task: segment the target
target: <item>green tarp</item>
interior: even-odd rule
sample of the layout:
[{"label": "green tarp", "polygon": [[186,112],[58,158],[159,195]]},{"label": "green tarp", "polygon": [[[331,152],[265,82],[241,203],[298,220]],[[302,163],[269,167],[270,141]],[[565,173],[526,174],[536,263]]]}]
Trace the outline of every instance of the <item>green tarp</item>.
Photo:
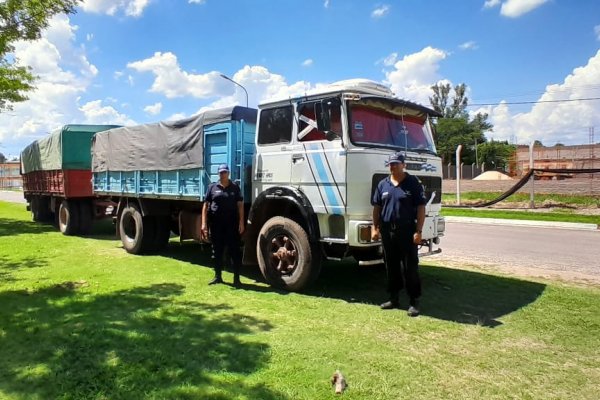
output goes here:
[{"label": "green tarp", "polygon": [[24,149],[21,153],[21,157],[22,173],[25,173],[42,170],[91,170],[91,152],[92,138],[95,133],[120,126],[116,125],[66,125],[54,131],[45,137],[35,141]]}]

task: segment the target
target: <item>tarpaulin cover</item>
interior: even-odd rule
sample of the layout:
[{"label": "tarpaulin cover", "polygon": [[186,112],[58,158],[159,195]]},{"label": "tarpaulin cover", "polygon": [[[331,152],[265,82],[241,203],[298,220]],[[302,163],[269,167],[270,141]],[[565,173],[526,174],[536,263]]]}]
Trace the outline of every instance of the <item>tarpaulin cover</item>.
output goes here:
[{"label": "tarpaulin cover", "polygon": [[117,171],[162,171],[182,169],[202,168],[204,160],[204,126],[235,120],[242,120],[255,123],[257,110],[249,108],[235,106],[221,109],[209,110],[189,118],[177,121],[164,122],[112,129],[95,135],[92,147],[92,172]]},{"label": "tarpaulin cover", "polygon": [[35,141],[25,148],[21,153],[22,172],[57,170],[63,169],[68,170],[91,170],[91,147],[93,135],[97,132],[117,127],[119,125],[66,125],[63,127],[55,130],[45,137]]}]

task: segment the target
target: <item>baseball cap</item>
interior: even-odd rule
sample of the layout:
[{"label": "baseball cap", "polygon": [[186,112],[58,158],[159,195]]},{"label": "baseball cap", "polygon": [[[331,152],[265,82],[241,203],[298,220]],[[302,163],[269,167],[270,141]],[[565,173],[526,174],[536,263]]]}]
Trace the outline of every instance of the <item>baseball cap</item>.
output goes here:
[{"label": "baseball cap", "polygon": [[405,158],[403,154],[401,152],[398,152],[391,154],[388,159],[387,164],[402,163],[406,162],[405,161]]},{"label": "baseball cap", "polygon": [[228,164],[224,163],[224,164],[219,165],[218,171],[219,173],[224,172],[229,172],[230,170]]}]

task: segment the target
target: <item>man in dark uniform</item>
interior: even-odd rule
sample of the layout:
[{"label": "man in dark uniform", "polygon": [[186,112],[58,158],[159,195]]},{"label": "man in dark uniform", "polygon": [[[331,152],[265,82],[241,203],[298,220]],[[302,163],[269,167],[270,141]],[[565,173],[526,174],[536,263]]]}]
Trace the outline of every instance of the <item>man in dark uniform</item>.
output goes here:
[{"label": "man in dark uniform", "polygon": [[208,285],[223,283],[222,276],[222,263],[224,251],[226,246],[233,262],[234,274],[233,284],[237,287],[241,285],[239,274],[241,265],[240,236],[244,231],[244,213],[243,200],[240,189],[236,184],[229,179],[229,168],[227,164],[221,164],[218,169],[220,181],[210,184],[207,190],[202,211],[202,234],[204,238],[208,237],[208,227],[210,227],[210,235],[213,247],[215,276]]},{"label": "man in dark uniform", "polygon": [[422,240],[422,229],[424,224],[426,199],[422,185],[418,178],[405,172],[405,160],[402,153],[398,152],[391,155],[388,160],[390,175],[379,182],[371,201],[373,207],[373,221],[372,240],[382,240],[387,273],[389,300],[381,305],[382,309],[400,308],[399,293],[401,289],[406,288],[409,299],[408,315],[415,316],[419,315],[418,299],[421,295],[421,284],[418,269],[418,246]]}]

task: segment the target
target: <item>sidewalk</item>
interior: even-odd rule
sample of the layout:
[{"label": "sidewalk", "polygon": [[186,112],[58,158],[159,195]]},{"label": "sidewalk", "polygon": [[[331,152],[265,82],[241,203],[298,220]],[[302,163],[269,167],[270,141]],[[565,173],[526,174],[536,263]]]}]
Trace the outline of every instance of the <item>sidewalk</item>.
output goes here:
[{"label": "sidewalk", "polygon": [[453,222],[477,224],[502,225],[536,227],[562,229],[594,231],[600,231],[600,226],[592,223],[578,223],[562,222],[546,221],[524,220],[509,219],[487,218],[461,217],[453,216],[447,216],[445,217],[446,222]]}]

